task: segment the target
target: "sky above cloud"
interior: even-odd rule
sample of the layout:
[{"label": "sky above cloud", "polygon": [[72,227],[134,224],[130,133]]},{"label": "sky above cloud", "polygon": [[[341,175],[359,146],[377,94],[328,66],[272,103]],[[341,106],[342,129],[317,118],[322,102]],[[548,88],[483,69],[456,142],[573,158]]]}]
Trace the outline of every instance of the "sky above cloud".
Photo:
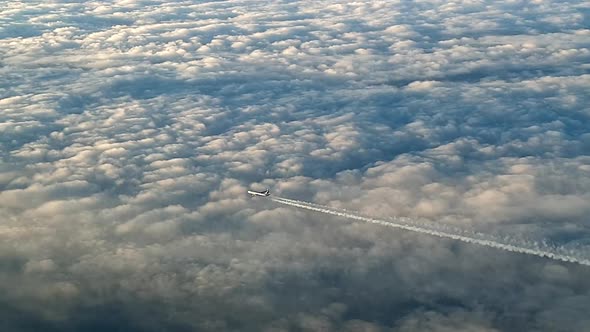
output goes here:
[{"label": "sky above cloud", "polygon": [[240,1],[55,1],[44,3],[12,1],[4,4],[0,14],[0,329],[4,331],[480,331],[587,331],[590,270],[586,267],[498,251],[292,209],[245,195],[247,189],[270,188],[273,194],[361,212],[375,217],[404,216],[530,241],[545,241],[576,250],[588,250],[590,235],[590,7],[586,1]]}]

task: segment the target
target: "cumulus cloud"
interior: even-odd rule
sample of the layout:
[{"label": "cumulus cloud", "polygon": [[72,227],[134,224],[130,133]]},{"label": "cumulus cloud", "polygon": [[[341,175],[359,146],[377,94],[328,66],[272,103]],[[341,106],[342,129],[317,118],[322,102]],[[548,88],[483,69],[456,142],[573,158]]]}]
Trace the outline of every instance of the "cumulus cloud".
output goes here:
[{"label": "cumulus cloud", "polygon": [[589,305],[587,268],[507,253],[296,211],[244,196],[247,189],[269,187],[273,193],[383,217],[392,215],[428,218],[436,222],[535,241],[547,241],[575,250],[588,247],[590,203],[589,68],[587,5],[582,1],[419,1],[306,1],[286,2],[244,1],[122,1],[41,4],[13,1],[0,14],[0,307],[0,328],[9,331],[71,331],[75,330],[180,331],[332,331],[584,331],[588,325],[582,309]]}]

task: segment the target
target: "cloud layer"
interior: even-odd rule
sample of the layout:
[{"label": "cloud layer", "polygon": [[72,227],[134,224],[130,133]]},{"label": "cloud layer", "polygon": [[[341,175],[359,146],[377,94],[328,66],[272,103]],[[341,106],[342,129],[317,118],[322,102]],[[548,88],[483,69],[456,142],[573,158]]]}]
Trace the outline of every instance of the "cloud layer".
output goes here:
[{"label": "cloud layer", "polygon": [[423,217],[446,224],[536,241],[547,240],[574,250],[588,247],[590,202],[590,93],[588,6],[584,1],[377,1],[365,2],[325,1],[128,1],[32,4],[13,0],[0,12],[0,329],[8,331],[262,331],[524,331],[585,331],[587,325],[589,269],[298,211],[245,197],[246,189],[269,187],[274,193],[382,217],[394,216]]}]

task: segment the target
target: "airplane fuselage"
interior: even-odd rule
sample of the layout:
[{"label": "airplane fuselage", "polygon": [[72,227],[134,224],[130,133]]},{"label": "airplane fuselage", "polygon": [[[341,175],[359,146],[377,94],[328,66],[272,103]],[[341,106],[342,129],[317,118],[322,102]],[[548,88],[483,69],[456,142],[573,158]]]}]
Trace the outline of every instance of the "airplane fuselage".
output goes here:
[{"label": "airplane fuselage", "polygon": [[253,196],[255,196],[266,197],[270,195],[270,193],[268,189],[266,190],[261,192],[249,190],[248,189],[247,193]]}]

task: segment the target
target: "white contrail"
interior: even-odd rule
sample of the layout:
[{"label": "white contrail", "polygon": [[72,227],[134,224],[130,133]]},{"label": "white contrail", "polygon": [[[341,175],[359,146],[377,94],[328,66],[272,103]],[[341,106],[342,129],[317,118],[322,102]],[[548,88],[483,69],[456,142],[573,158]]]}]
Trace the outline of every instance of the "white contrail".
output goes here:
[{"label": "white contrail", "polygon": [[581,264],[583,265],[590,266],[590,259],[582,257],[576,257],[574,251],[561,248],[543,246],[538,244],[534,244],[535,248],[501,242],[491,236],[478,233],[473,233],[469,234],[461,230],[448,228],[438,229],[433,228],[433,226],[415,219],[404,217],[392,217],[389,221],[381,220],[370,217],[362,216],[350,211],[342,210],[320,205],[302,201],[294,200],[278,197],[268,197],[273,201],[278,203],[300,208],[362,221],[401,229],[466,242],[513,252],[550,258],[550,259]]}]

